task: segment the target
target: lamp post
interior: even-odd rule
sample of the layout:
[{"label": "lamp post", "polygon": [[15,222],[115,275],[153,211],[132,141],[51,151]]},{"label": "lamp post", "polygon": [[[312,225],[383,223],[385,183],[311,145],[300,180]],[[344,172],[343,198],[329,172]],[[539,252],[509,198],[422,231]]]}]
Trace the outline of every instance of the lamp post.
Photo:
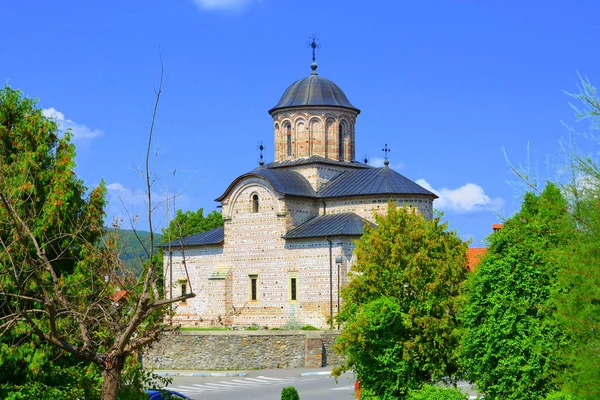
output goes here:
[{"label": "lamp post", "polygon": [[341,255],[340,256],[336,256],[337,272],[337,316],[338,314],[337,323],[337,328],[339,331],[340,327],[339,315],[340,309],[340,273],[342,262],[343,259]]}]

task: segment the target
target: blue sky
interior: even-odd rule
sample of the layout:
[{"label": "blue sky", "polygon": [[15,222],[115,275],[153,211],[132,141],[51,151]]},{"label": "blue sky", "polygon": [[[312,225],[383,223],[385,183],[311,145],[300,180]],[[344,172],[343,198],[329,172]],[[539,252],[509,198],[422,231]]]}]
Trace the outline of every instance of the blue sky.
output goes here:
[{"label": "blue sky", "polygon": [[[586,123],[576,123],[566,92],[577,92],[578,72],[600,86],[599,56],[596,43],[600,33],[598,1],[372,1],[210,0],[130,1],[22,0],[2,2],[0,33],[4,39],[0,56],[0,79],[39,100],[39,106],[74,130],[77,149],[77,172],[91,188],[103,178],[109,186],[109,216],[125,216],[124,203],[133,215],[142,212],[142,181],[136,169],[142,165],[160,66],[159,45],[165,69],[163,92],[157,118],[153,150],[153,170],[158,179],[154,194],[181,193],[175,201],[175,208],[214,210],[215,200],[235,177],[257,167],[259,140],[265,142],[267,163],[273,159],[273,136],[271,118],[267,113],[290,83],[308,75],[311,56],[307,38],[314,32],[323,44],[317,55],[320,75],[337,82],[353,104],[362,110],[357,122],[357,158],[367,154],[373,163],[381,162],[383,144],[389,144],[391,167],[441,194],[436,206],[464,238],[473,238],[472,246],[481,246],[492,225],[517,211],[522,194],[502,149],[514,164],[529,164],[540,179],[555,178],[560,165],[559,142],[569,135],[562,122],[584,131]],[[583,151],[597,151],[598,145],[577,139]],[[154,225],[164,226],[166,213],[160,210]],[[142,217],[137,226],[148,227]]]}]

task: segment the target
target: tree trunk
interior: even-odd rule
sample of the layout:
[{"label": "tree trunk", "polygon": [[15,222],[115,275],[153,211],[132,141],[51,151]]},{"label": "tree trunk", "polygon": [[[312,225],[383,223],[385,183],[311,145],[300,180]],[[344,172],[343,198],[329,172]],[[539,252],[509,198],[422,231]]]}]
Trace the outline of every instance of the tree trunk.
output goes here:
[{"label": "tree trunk", "polygon": [[106,366],[102,369],[102,374],[101,400],[116,400],[119,393],[120,385],[120,377],[123,367],[122,363],[118,362],[114,362],[110,367]]}]

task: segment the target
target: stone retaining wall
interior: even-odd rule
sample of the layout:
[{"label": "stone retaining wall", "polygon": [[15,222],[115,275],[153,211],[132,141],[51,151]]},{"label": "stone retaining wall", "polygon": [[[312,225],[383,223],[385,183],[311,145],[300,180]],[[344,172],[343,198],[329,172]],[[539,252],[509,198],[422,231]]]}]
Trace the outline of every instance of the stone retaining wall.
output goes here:
[{"label": "stone retaining wall", "polygon": [[219,370],[236,370],[335,366],[339,361],[339,356],[333,352],[332,346],[340,333],[335,331],[191,331],[166,336],[144,355],[144,367],[156,369]]}]

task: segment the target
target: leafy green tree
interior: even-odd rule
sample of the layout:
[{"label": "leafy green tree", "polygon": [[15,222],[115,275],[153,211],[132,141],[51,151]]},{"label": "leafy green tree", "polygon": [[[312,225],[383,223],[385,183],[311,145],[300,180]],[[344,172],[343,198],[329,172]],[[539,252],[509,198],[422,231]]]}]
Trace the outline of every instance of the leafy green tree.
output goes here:
[{"label": "leafy green tree", "polygon": [[212,211],[205,217],[203,214],[203,209],[201,208],[196,211],[187,210],[185,213],[178,209],[175,216],[170,222],[168,228],[163,228],[162,232],[163,236],[162,241],[166,243],[182,238],[214,229],[223,225],[223,221],[221,213],[216,211]]},{"label": "leafy green tree", "polygon": [[[573,178],[564,188],[569,198],[571,211],[577,223],[577,228],[572,241],[560,254],[559,261],[561,268],[559,272],[559,285],[554,294],[557,305],[556,318],[562,329],[569,333],[570,339],[569,345],[562,348],[560,353],[569,367],[565,369],[561,377],[563,388],[577,399],[591,400],[600,398],[600,170],[597,160],[593,157],[571,151],[569,155],[569,172]],[[589,123],[590,131],[582,136],[600,143],[598,132],[600,128],[600,101],[595,87],[586,79],[581,79],[580,92],[572,96],[580,101],[578,106],[572,105],[578,118]]]},{"label": "leafy green tree", "polygon": [[559,274],[559,285],[553,296],[557,305],[555,316],[561,328],[569,334],[570,340],[561,350],[560,354],[569,366],[561,375],[564,389],[574,395],[576,399],[589,400],[600,398],[600,213],[598,196],[578,199],[576,215],[583,218],[585,223],[573,236],[573,242],[561,252],[559,259],[561,267]]},{"label": "leafy green tree", "polygon": [[335,349],[346,356],[344,364],[333,372],[339,375],[342,371],[353,370],[361,385],[361,398],[405,399],[410,389],[417,389],[425,383],[436,382],[443,378],[454,380],[457,371],[456,356],[458,322],[456,317],[459,304],[459,289],[468,272],[466,252],[467,245],[438,218],[427,220],[410,208],[398,207],[391,202],[386,216],[376,216],[377,228],[366,227],[366,232],[356,244],[356,261],[352,267],[354,277],[341,293],[345,303],[339,313],[343,328]]},{"label": "leafy green tree", "polygon": [[[99,239],[103,224],[104,188],[100,186],[86,196],[86,189],[82,181],[73,174],[74,160],[74,149],[68,133],[60,137],[55,122],[44,117],[32,99],[22,99],[19,92],[6,87],[0,91],[0,190],[2,194],[2,205],[0,209],[0,357],[0,381],[4,383],[0,389],[3,398],[15,396],[19,393],[37,398],[57,398],[56,393],[68,394],[64,397],[74,397],[84,390],[77,384],[86,380],[78,372],[86,369],[85,365],[71,357],[59,357],[61,353],[44,341],[40,342],[31,337],[32,330],[26,319],[13,318],[26,308],[32,308],[27,317],[35,318],[36,313],[43,311],[42,305],[36,302],[35,293],[48,285],[50,271],[46,270],[40,280],[33,278],[37,266],[28,262],[34,250],[32,242],[20,240],[28,234],[34,236],[44,246],[39,249],[51,263],[51,268],[58,277],[73,274],[77,267],[77,257],[86,245]],[[27,221],[27,232],[14,220],[15,216]],[[20,210],[17,215],[10,210]],[[89,380],[83,386],[88,388]]]},{"label": "leafy green tree", "polygon": [[[148,142],[145,173],[151,245],[146,248],[148,262],[144,264],[140,277],[126,271],[119,257],[118,237],[115,233],[105,232],[103,226],[105,189],[102,185],[89,192],[74,172],[74,149],[67,131],[62,137],[55,122],[44,117],[33,100],[22,97],[21,92],[5,87],[0,93],[0,247],[0,328],[2,333],[10,332],[10,337],[24,336],[11,345],[19,345],[33,336],[42,343],[53,346],[59,353],[67,353],[96,367],[101,377],[101,399],[112,400],[117,398],[128,360],[161,337],[164,331],[172,328],[163,322],[168,304],[193,297],[193,293],[166,299],[159,290],[160,278],[157,266],[153,261],[152,198],[149,159],[154,122],[161,91],[157,91],[155,106]],[[138,397],[145,397],[139,385],[134,391]],[[30,358],[22,361],[33,365],[37,360]],[[33,357],[44,355],[36,352]]]},{"label": "leafy green tree", "polygon": [[467,285],[467,300],[461,315],[464,330],[460,357],[468,379],[475,383],[486,399],[521,399],[525,400],[542,399],[551,391],[557,389],[557,378],[564,366],[557,355],[560,348],[568,342],[568,338],[553,321],[554,303],[551,298],[552,289],[556,286],[559,267],[557,260],[559,250],[568,244],[574,232],[571,218],[567,211],[567,202],[556,185],[548,184],[540,195],[527,192],[520,211],[505,222],[503,228],[489,237],[489,248]]}]

